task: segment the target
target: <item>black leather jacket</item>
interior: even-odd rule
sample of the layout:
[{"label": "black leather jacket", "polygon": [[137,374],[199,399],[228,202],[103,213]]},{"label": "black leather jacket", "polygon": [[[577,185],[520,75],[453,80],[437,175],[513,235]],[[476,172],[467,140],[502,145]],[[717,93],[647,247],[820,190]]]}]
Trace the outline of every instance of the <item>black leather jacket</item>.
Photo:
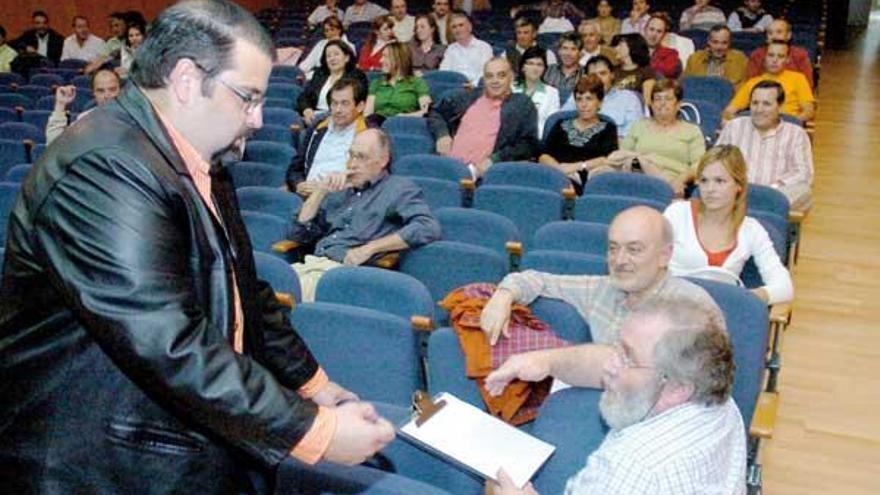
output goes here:
[{"label": "black leather jacket", "polygon": [[[11,215],[0,299],[0,493],[229,493],[237,491],[242,467],[259,460],[261,466],[275,467],[312,425],[318,407],[295,392],[316,373],[318,365],[285,317],[267,284],[256,280],[252,255],[227,172],[215,166],[212,189],[224,225],[212,218],[146,97],[133,83],[115,101],[97,109],[66,131],[43,155],[30,179],[25,182]],[[245,318],[245,354],[235,354],[229,341],[233,326],[232,272],[239,283]]]}]

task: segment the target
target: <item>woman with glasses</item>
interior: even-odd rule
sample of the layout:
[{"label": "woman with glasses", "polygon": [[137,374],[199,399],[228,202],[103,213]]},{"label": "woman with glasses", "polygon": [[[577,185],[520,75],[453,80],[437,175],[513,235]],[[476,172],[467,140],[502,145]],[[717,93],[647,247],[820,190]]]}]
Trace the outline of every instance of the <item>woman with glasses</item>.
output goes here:
[{"label": "woman with glasses", "polygon": [[569,177],[577,193],[581,194],[588,177],[608,168],[606,156],[618,149],[616,125],[609,119],[602,119],[598,113],[605,93],[602,81],[593,74],[581,78],[575,86],[574,99],[577,109],[577,117],[557,121],[549,131],[543,152],[539,158],[539,163],[555,168]]},{"label": "woman with glasses", "polygon": [[513,93],[523,93],[531,98],[536,107],[538,116],[538,137],[542,136],[544,124],[549,116],[560,109],[559,93],[556,88],[543,82],[543,77],[547,69],[546,50],[536,46],[532,46],[524,51],[520,59],[517,78],[513,86]]},{"label": "woman with glasses", "polygon": [[366,93],[368,85],[366,75],[355,66],[355,55],[346,42],[338,39],[327,41],[321,60],[321,64],[298,98],[297,103],[297,110],[302,116],[306,124],[310,126],[316,123],[317,116],[329,111],[328,95],[330,90],[334,83],[343,77],[347,77],[357,80]]},{"label": "woman with glasses", "polygon": [[674,237],[673,255],[669,265],[671,273],[677,276],[696,276],[710,272],[709,267],[728,272],[734,280],[739,277],[747,260],[753,258],[765,285],[750,290],[761,300],[770,304],[790,301],[793,297],[793,286],[790,274],[781,261],[765,228],[754,218],[747,216],[748,185],[746,163],[738,147],[731,145],[721,145],[712,148],[701,158],[696,170],[699,197],[671,204],[663,214],[673,227]]},{"label": "woman with glasses", "polygon": [[375,123],[379,124],[387,118],[398,115],[402,116],[421,117],[425,115],[431,103],[428,85],[422,78],[414,75],[409,50],[405,44],[400,42],[394,42],[386,46],[382,61],[382,70],[385,78],[374,80],[370,85],[365,107],[364,115],[370,117]]},{"label": "woman with glasses", "polygon": [[678,196],[683,196],[685,187],[693,178],[693,170],[705,151],[705,142],[702,132],[698,126],[681,120],[679,116],[680,105],[683,94],[682,88],[675,80],[661,79],[653,88],[649,99],[652,116],[633,123],[624,139],[620,143],[620,149],[609,156],[609,160],[615,165],[627,169],[641,170],[646,174],[661,178],[671,185]]},{"label": "woman with glasses", "polygon": [[394,18],[390,15],[385,15],[377,17],[373,20],[370,33],[360,52],[357,64],[358,68],[364,71],[377,71],[382,69],[382,58],[385,47],[396,39],[393,31],[394,25]]},{"label": "woman with glasses", "polygon": [[324,38],[316,42],[307,55],[298,65],[299,69],[304,73],[307,79],[312,79],[315,70],[320,66],[325,46],[330,40],[342,40],[347,44],[352,52],[355,52],[355,45],[349,41],[344,32],[343,26],[338,17],[332,15],[322,20],[322,31]]}]

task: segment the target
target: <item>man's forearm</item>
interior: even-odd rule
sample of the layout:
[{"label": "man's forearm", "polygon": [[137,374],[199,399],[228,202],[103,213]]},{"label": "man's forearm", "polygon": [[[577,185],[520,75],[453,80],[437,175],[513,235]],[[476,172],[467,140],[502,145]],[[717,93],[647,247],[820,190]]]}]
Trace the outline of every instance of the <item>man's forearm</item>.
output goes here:
[{"label": "man's forearm", "polygon": [[590,343],[581,345],[544,351],[550,364],[550,373],[553,377],[573,386],[596,388],[602,388],[602,376],[604,365],[614,352],[613,348],[607,345]]},{"label": "man's forearm", "polygon": [[364,246],[368,247],[373,255],[389,252],[404,250],[410,246],[397,233],[393,233],[366,243]]},{"label": "man's forearm", "polygon": [[301,224],[305,224],[311,222],[317,214],[320,208],[322,202],[327,193],[321,189],[317,189],[312,192],[303,204],[298,215],[298,222]]}]

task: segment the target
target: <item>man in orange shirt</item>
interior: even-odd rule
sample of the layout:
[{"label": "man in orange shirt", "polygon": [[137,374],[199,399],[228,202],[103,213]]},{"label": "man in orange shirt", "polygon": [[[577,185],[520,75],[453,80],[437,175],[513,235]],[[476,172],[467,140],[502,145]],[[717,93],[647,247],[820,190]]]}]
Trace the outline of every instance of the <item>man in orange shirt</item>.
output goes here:
[{"label": "man in orange shirt", "polygon": [[394,438],[393,427],[352,393],[331,382],[282,312],[270,286],[256,279],[251,247],[236,206],[234,187],[220,160],[235,142],[262,125],[262,106],[274,55],[269,36],[251,15],[229,0],[189,0],[174,5],[160,14],[135,57],[128,86],[114,102],[95,109],[48,148],[27,180],[12,211],[0,297],[0,469],[0,493],[240,493],[251,492],[246,471],[257,468],[268,473],[290,455],[310,464],[322,459],[349,464],[360,463]]}]

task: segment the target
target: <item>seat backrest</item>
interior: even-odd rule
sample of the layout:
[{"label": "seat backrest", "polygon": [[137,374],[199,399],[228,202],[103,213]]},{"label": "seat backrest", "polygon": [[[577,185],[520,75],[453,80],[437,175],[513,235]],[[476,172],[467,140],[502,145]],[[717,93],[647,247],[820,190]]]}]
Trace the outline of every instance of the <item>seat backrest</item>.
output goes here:
[{"label": "seat backrest", "polygon": [[34,85],[41,85],[47,87],[60,86],[65,84],[64,78],[59,75],[54,74],[42,73],[38,73],[30,76],[29,84]]},{"label": "seat backrest", "polygon": [[[711,101],[688,98],[681,103],[681,111],[685,120],[699,126],[706,142],[710,146],[715,142],[717,133],[722,121],[722,112],[724,107],[715,102]],[[696,109],[695,113],[700,117],[697,121],[692,120],[689,116],[688,108]]]},{"label": "seat backrest", "polygon": [[484,405],[482,398],[475,382],[467,377],[465,369],[465,363],[458,337],[453,329],[449,327],[443,327],[432,332],[428,340],[427,352],[428,390],[431,395],[442,392],[447,392],[470,404],[482,409]]},{"label": "seat backrest", "polygon": [[50,111],[42,110],[27,110],[22,113],[22,121],[32,125],[39,129],[44,131],[47,125],[49,117],[52,113]]},{"label": "seat backrest", "polygon": [[[557,122],[567,120],[577,116],[577,111],[573,110],[569,110],[565,111],[558,111],[550,115],[547,119],[544,125],[542,139],[542,145],[546,145],[547,140],[550,132],[556,124]],[[565,102],[560,103],[564,104]]]},{"label": "seat backrest", "polygon": [[[19,106],[28,109],[32,108],[34,104],[32,100],[26,96],[16,93],[0,93],[0,107],[6,107],[11,109]],[[53,105],[54,103],[54,97],[53,99]]]},{"label": "seat backrest", "polygon": [[641,205],[648,206],[662,212],[664,211],[666,205],[659,202],[644,198],[597,194],[584,195],[576,200],[574,218],[578,220],[597,223],[610,224],[617,214],[631,207]]},{"label": "seat backrest", "polygon": [[358,394],[364,400],[379,401],[402,405],[410,404],[413,391],[425,388],[422,376],[419,341],[408,320],[398,316],[374,310],[341,304],[317,302],[300,304],[291,312],[291,321],[317,360],[334,381]]},{"label": "seat backrest", "polygon": [[274,255],[272,248],[273,244],[286,238],[288,233],[288,223],[276,216],[265,213],[246,211],[242,211],[241,214],[254,250]]},{"label": "seat backrest", "polygon": [[291,296],[297,304],[302,301],[300,283],[297,274],[288,263],[275,256],[263,252],[255,251],[254,256],[257,274],[258,278],[268,282],[272,287],[274,291],[284,293]]},{"label": "seat backrest", "polygon": [[509,219],[496,213],[469,208],[452,207],[435,210],[434,214],[441,226],[443,238],[445,240],[485,247],[494,251],[503,256],[507,256],[506,243],[510,241],[520,241],[520,235],[516,225]]},{"label": "seat backrest", "polygon": [[236,189],[236,194],[240,210],[254,211],[271,214],[290,222],[298,213],[303,201],[297,194],[271,187],[250,186]]},{"label": "seat backrest", "polygon": [[416,134],[426,136],[430,138],[432,136],[428,128],[427,119],[422,117],[402,116],[393,116],[386,119],[382,124],[382,128],[390,134]]},{"label": "seat backrest", "polygon": [[4,182],[0,182],[0,246],[5,246],[5,242],[7,233],[7,227],[10,214],[13,208],[20,189],[20,183]]},{"label": "seat backrest", "polygon": [[296,101],[304,89],[300,86],[295,84],[279,83],[272,83],[267,86],[266,97],[281,98],[293,101]]},{"label": "seat backrest", "polygon": [[424,71],[421,77],[429,83],[433,81],[438,81],[446,83],[457,84],[461,86],[468,82],[468,78],[459,72],[448,70],[433,70],[429,71]]},{"label": "seat backrest", "polygon": [[462,162],[456,159],[444,156],[431,154],[412,154],[397,158],[392,166],[395,174],[406,176],[416,176],[433,178],[456,182],[456,183],[462,179],[467,179],[471,178],[470,172]]},{"label": "seat backrest", "polygon": [[75,77],[71,80],[71,84],[75,86],[79,89],[91,89],[91,76],[85,75],[80,75]]},{"label": "seat backrest", "polygon": [[574,343],[583,343],[592,341],[589,325],[573,306],[562,300],[543,297],[539,297],[529,306],[534,315],[549,325],[554,332],[561,338]]},{"label": "seat backrest", "polygon": [[519,230],[523,240],[528,249],[534,232],[544,224],[563,219],[564,201],[562,195],[558,192],[518,186],[496,186],[484,185],[476,189],[473,207],[478,209],[495,212],[512,220]]},{"label": "seat backrest", "polygon": [[286,172],[285,168],[270,164],[257,162],[249,162],[243,161],[231,165],[229,169],[233,179],[233,183],[237,188],[251,186],[274,187],[281,187],[285,182],[286,176]]},{"label": "seat backrest", "polygon": [[711,76],[684,76],[681,81],[684,93],[684,98],[688,100],[700,100],[712,102],[721,106],[726,106],[732,98],[734,94],[734,88],[732,83],[723,77]]},{"label": "seat backrest", "polygon": [[298,67],[294,66],[288,66],[274,65],[271,71],[271,76],[276,76],[283,77],[294,80],[297,80],[303,77],[303,73]]},{"label": "seat backrest", "polygon": [[23,85],[27,83],[24,77],[17,73],[11,72],[0,72],[0,84],[7,85],[15,84],[18,85]]},{"label": "seat backrest", "polygon": [[522,259],[521,266],[523,270],[531,269],[544,272],[562,275],[608,275],[606,256],[601,256],[563,251],[534,249],[526,252]]},{"label": "seat backrest", "polygon": [[253,139],[259,141],[272,142],[292,146],[294,142],[292,133],[289,127],[271,124],[265,124],[253,134]]},{"label": "seat backrest", "polygon": [[19,183],[23,182],[27,175],[33,167],[32,164],[18,164],[13,166],[6,171],[5,177],[4,181]]},{"label": "seat backrest", "polygon": [[607,251],[608,226],[604,224],[576,221],[560,221],[547,224],[536,231],[531,245],[533,249],[567,251],[576,253],[600,256],[605,256]]},{"label": "seat backrest", "polygon": [[674,197],[674,192],[670,185],[662,179],[644,174],[621,172],[608,172],[593,177],[584,185],[583,195],[595,194],[639,197],[653,200],[665,205],[669,204]]},{"label": "seat backrest", "polygon": [[315,301],[342,304],[365,308],[396,315],[408,321],[414,316],[422,316],[433,318],[434,310],[434,302],[428,289],[420,282],[407,274],[379,268],[343,266],[326,272],[318,282]]},{"label": "seat backrest", "polygon": [[449,207],[460,207],[463,203],[463,198],[461,186],[455,182],[427,177],[412,176],[408,178],[422,189],[423,198],[428,205],[433,210]]},{"label": "seat backrest", "polygon": [[571,185],[569,180],[564,174],[553,168],[530,162],[499,162],[490,167],[483,177],[482,182],[483,186],[520,186],[546,190],[558,193]]},{"label": "seat backrest", "polygon": [[18,140],[0,139],[0,164],[12,165],[22,163],[28,162],[27,151],[23,143]]},{"label": "seat backrest", "polygon": [[498,283],[507,273],[508,263],[506,259],[497,253],[487,248],[450,241],[437,241],[405,253],[401,258],[400,271],[414,277],[426,286],[435,302],[442,300],[450,291],[466,284],[476,282]]},{"label": "seat backrest", "polygon": [[0,107],[0,123],[7,122],[13,122],[18,121],[18,115],[13,109],[5,107]]},{"label": "seat backrest", "polygon": [[19,140],[17,141],[28,140],[35,142],[45,142],[45,131],[40,129],[33,125],[25,122],[7,122],[0,124],[0,139]]},{"label": "seat backrest", "polygon": [[264,122],[268,124],[278,125],[288,127],[293,124],[300,122],[302,120],[293,109],[283,108],[267,108],[262,111]]},{"label": "seat backrest", "polygon": [[773,214],[787,221],[790,210],[790,204],[784,194],[778,190],[768,186],[750,183],[748,189],[748,210],[749,214],[761,211]]},{"label": "seat backrest", "polygon": [[32,100],[36,100],[42,97],[47,96],[53,94],[52,89],[46,86],[29,84],[18,87],[17,92],[22,95],[26,96]]},{"label": "seat backrest", "polygon": [[768,307],[746,289],[728,284],[693,278],[689,278],[690,281],[704,288],[710,295],[722,311],[733,348],[736,368],[732,395],[741,412],[746,428],[750,424],[757,400],[763,385],[766,362],[766,355],[769,325]]},{"label": "seat backrest", "polygon": [[392,134],[390,137],[392,145],[392,153],[394,157],[403,157],[415,154],[431,154],[435,149],[435,141],[429,136],[418,134]]},{"label": "seat backrest", "polygon": [[291,145],[274,142],[251,140],[247,142],[244,153],[244,160],[270,164],[287,169],[296,154],[295,148]]}]

